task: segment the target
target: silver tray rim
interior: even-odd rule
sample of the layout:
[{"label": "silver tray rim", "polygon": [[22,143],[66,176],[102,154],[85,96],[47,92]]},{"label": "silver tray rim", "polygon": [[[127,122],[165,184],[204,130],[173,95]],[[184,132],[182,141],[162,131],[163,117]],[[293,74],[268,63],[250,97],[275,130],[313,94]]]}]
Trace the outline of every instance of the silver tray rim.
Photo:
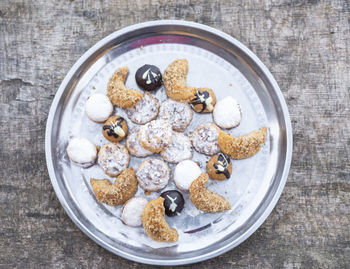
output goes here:
[{"label": "silver tray rim", "polygon": [[[82,55],[71,68],[63,80],[56,93],[51,105],[47,120],[45,136],[45,152],[47,167],[50,179],[56,195],[64,209],[75,225],[90,238],[99,245],[113,253],[129,260],[141,263],[155,265],[180,265],[196,263],[210,259],[226,252],[232,249],[240,244],[253,234],[263,223],[270,214],[278,201],[281,195],[287,180],[291,164],[293,146],[292,127],[288,108],[282,93],[275,79],[268,69],[262,62],[253,52],[240,42],[231,36],[217,29],[201,24],[189,21],[171,20],[158,20],[156,21],[149,21],[128,26],[112,33],[98,42]],[[108,244],[100,238],[81,222],[81,221],[74,213],[65,198],[60,188],[56,177],[52,158],[51,141],[54,118],[56,112],[59,105],[59,101],[69,83],[74,77],[80,66],[96,51],[114,39],[127,33],[132,31],[154,26],[181,26],[195,28],[206,31],[212,34],[219,36],[232,44],[248,55],[253,62],[260,68],[271,84],[280,104],[284,117],[286,130],[286,153],[282,176],[281,177],[277,188],[272,198],[261,215],[237,240],[229,242],[227,245],[219,249],[215,249],[200,256],[187,258],[177,259],[159,260],[140,257],[120,250]]]}]

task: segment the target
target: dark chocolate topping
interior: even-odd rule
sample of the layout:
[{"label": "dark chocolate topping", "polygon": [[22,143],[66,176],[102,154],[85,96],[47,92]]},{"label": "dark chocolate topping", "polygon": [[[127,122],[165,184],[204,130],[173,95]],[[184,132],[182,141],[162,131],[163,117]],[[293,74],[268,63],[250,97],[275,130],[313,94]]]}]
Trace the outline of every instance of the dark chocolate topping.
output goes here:
[{"label": "dark chocolate topping", "polygon": [[207,91],[201,91],[197,90],[195,94],[195,98],[192,99],[190,104],[191,104],[193,108],[196,105],[202,105],[202,108],[200,112],[203,112],[207,107],[207,101],[206,101],[210,96],[209,92]]},{"label": "dark chocolate topping", "polygon": [[107,132],[108,136],[112,136],[116,138],[120,137],[118,136],[120,135],[115,132],[115,128],[118,127],[122,129],[123,129],[122,124],[122,123],[124,120],[124,118],[122,117],[118,117],[120,118],[117,118],[115,122],[114,123],[114,124],[109,125],[105,125],[103,126],[103,130],[108,130]]},{"label": "dark chocolate topping", "polygon": [[166,191],[161,194],[160,196],[163,198],[164,198],[164,202],[165,214],[168,216],[172,216],[179,215],[183,208],[184,208],[184,204],[185,202],[183,196],[179,191],[175,190],[169,190],[171,191]]},{"label": "dark chocolate topping", "polygon": [[157,67],[153,65],[148,65],[146,64],[138,69],[135,75],[135,78],[138,85],[145,90],[150,91],[154,90],[160,87],[162,83],[162,75],[158,67]]},{"label": "dark chocolate topping", "polygon": [[226,178],[230,178],[230,174],[227,168],[230,163],[230,159],[229,156],[223,153],[219,153],[218,156],[218,163],[214,163],[214,165],[213,165],[215,169],[217,174],[224,174]]}]

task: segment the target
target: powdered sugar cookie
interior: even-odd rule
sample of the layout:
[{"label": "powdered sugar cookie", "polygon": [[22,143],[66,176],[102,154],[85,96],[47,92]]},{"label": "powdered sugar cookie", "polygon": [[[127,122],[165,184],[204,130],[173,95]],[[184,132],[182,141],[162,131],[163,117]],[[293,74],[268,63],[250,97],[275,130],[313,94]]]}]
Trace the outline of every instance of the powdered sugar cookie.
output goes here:
[{"label": "powdered sugar cookie", "polygon": [[128,109],[126,109],[126,113],[130,120],[135,123],[138,124],[144,124],[156,118],[158,114],[159,110],[159,103],[157,98],[153,97],[150,93],[146,92],[142,97],[139,102],[136,103],[136,105]]},{"label": "powdered sugar cookie", "polygon": [[107,95],[113,104],[119,107],[124,108],[129,108],[133,106],[141,99],[142,95],[140,92],[134,89],[127,89],[125,85],[125,81],[129,71],[128,67],[124,67],[118,68],[110,79],[107,86]]},{"label": "powdered sugar cookie", "polygon": [[213,118],[216,124],[221,127],[224,128],[232,128],[238,126],[242,118],[240,106],[238,102],[232,97],[228,96],[217,102],[214,109],[213,114]]},{"label": "powdered sugar cookie", "polygon": [[173,130],[181,132],[183,132],[188,125],[189,125],[191,121],[193,116],[193,112],[190,107],[187,103],[183,103],[168,99],[161,104],[159,115],[159,118],[166,120],[167,120],[171,123]]},{"label": "powdered sugar cookie", "polygon": [[118,143],[112,143],[112,142],[102,146],[98,154],[98,163],[104,172],[108,175],[112,177],[114,177],[118,176],[121,172],[123,170],[127,168],[129,164],[129,160],[130,158],[128,152],[124,146]]},{"label": "powdered sugar cookie", "polygon": [[89,119],[96,122],[102,122],[106,121],[113,111],[113,106],[109,99],[106,95],[100,93],[96,93],[96,94],[91,95],[87,100],[85,104],[85,112]]},{"label": "powdered sugar cookie", "polygon": [[137,170],[136,175],[140,186],[146,191],[157,191],[164,188],[168,184],[170,177],[170,170],[168,166],[164,161],[157,159],[148,159],[143,161]]},{"label": "powdered sugar cookie", "polygon": [[68,145],[66,150],[68,156],[71,161],[80,166],[86,168],[92,166],[95,162],[97,155],[97,150],[95,145],[87,139],[86,138],[78,137],[79,138],[75,138],[71,139]]},{"label": "powdered sugar cookie", "polygon": [[182,190],[184,191],[188,191],[191,184],[197,177],[199,177],[202,172],[198,165],[193,161],[189,160],[185,160],[177,164],[177,165],[174,171],[174,181],[177,187]]},{"label": "powdered sugar cookie", "polygon": [[129,226],[134,227],[141,226],[142,224],[142,220],[141,216],[144,209],[144,208],[148,202],[145,198],[139,197],[134,197],[126,202],[123,207],[122,210],[122,219],[125,224]]},{"label": "powdered sugar cookie", "polygon": [[145,149],[140,145],[138,137],[140,128],[141,127],[137,126],[132,130],[130,131],[127,137],[126,142],[126,146],[130,154],[137,157],[145,157],[153,154],[153,152],[151,152]]},{"label": "powdered sugar cookie", "polygon": [[166,161],[172,163],[177,163],[184,160],[193,158],[192,157],[192,148],[190,140],[187,136],[182,133],[174,132],[173,131],[172,139],[171,143],[160,152],[160,154],[164,159]]},{"label": "powdered sugar cookie", "polygon": [[142,147],[152,152],[157,153],[167,146],[171,143],[172,135],[172,129],[171,125],[168,121],[160,120],[153,120],[145,125],[141,126],[139,133],[139,141]]},{"label": "powdered sugar cookie", "polygon": [[219,146],[218,145],[218,138],[220,130],[215,124],[211,123],[205,123],[197,126],[191,138],[192,145],[194,146],[195,150],[201,153],[208,155],[213,155],[219,152],[220,150]]}]

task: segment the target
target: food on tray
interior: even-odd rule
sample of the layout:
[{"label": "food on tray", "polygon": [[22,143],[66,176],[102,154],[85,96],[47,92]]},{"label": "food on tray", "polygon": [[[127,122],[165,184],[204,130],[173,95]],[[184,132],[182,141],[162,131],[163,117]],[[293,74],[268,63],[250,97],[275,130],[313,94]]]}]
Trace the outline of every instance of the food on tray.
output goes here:
[{"label": "food on tray", "polygon": [[125,224],[129,226],[134,227],[141,226],[142,224],[142,215],[144,208],[148,202],[145,198],[139,197],[134,197],[127,201],[124,205],[122,209],[122,219]]},{"label": "food on tray", "polygon": [[188,102],[194,98],[197,89],[193,87],[188,86],[186,82],[188,70],[188,61],[185,59],[178,59],[169,65],[165,70],[163,80],[166,91],[168,97],[177,101],[184,102]]},{"label": "food on tray", "polygon": [[152,91],[158,88],[162,85],[162,75],[158,67],[151,65],[145,64],[147,65],[144,65],[138,69],[135,75],[135,79],[138,85],[143,89],[148,91]]},{"label": "food on tray", "polygon": [[160,196],[164,199],[164,203],[165,213],[169,217],[177,215],[180,215],[181,211],[183,210],[185,201],[182,194],[179,191],[175,190],[164,191]]},{"label": "food on tray", "polygon": [[183,132],[190,123],[192,119],[193,115],[193,111],[187,103],[183,103],[175,101],[171,99],[168,99],[162,103],[160,108],[159,117],[161,119],[167,120],[171,123],[173,130],[181,132]]},{"label": "food on tray", "polygon": [[128,167],[129,163],[129,157],[130,159],[128,152],[124,146],[118,143],[114,143],[112,142],[102,146],[98,154],[98,163],[104,172],[108,175],[112,177],[115,177],[119,175],[122,171]]},{"label": "food on tray", "polygon": [[102,130],[103,136],[108,140],[112,142],[118,142],[125,138],[127,135],[128,131],[128,127],[127,123],[123,117],[116,115],[117,116],[112,116],[108,118],[108,119],[104,124]]},{"label": "food on tray", "polygon": [[97,93],[92,95],[91,95],[87,100],[85,104],[85,112],[89,119],[96,122],[102,122],[106,121],[113,111],[113,106],[109,99],[105,94]]},{"label": "food on tray", "polygon": [[224,153],[219,152],[219,154],[212,156],[208,163],[207,164],[206,169],[208,174],[210,178],[217,180],[229,179],[232,173],[232,164],[230,160],[230,157]]},{"label": "food on tray", "polygon": [[163,158],[166,161],[172,163],[178,163],[181,161],[192,158],[192,147],[190,139],[184,134],[183,133],[179,133],[174,131],[172,135],[172,139],[171,143],[160,152],[160,154]]},{"label": "food on tray", "polygon": [[164,200],[162,197],[158,197],[158,198],[147,203],[142,214],[142,220],[143,226],[147,235],[152,239],[156,241],[163,242],[173,242],[177,241],[179,236],[177,230],[169,226],[164,217],[165,209],[163,204]]},{"label": "food on tray", "polygon": [[241,120],[242,116],[240,106],[238,102],[232,97],[228,96],[217,102],[214,109],[213,114],[213,118],[216,124],[219,126],[223,128],[232,128],[238,126]]},{"label": "food on tray", "polygon": [[123,170],[117,178],[113,184],[107,179],[102,179],[102,180],[91,178],[90,181],[93,190],[96,197],[99,202],[107,204],[111,206],[119,205],[124,203],[128,200],[133,197],[137,190],[137,180],[133,168],[128,168]]},{"label": "food on tray", "polygon": [[208,113],[213,112],[215,104],[216,104],[216,97],[212,89],[206,88],[199,88],[196,92],[194,98],[190,100],[190,103],[194,111],[201,113]]},{"label": "food on tray", "polygon": [[139,133],[139,141],[142,147],[152,152],[157,153],[170,144],[172,139],[172,129],[171,125],[168,121],[160,120],[153,120],[145,125],[141,126]]},{"label": "food on tray", "polygon": [[116,70],[113,75],[110,79],[107,86],[107,95],[113,104],[119,107],[124,108],[129,108],[133,106],[142,98],[142,94],[138,91],[134,89],[127,89],[125,85],[125,81],[129,71],[128,67],[121,67]]},{"label": "food on tray", "polygon": [[265,142],[267,134],[267,127],[264,127],[257,130],[255,130],[247,134],[237,137],[235,137],[230,134],[223,132],[225,131],[220,131],[218,139],[218,143],[222,152],[228,154],[231,158],[236,159],[242,159],[251,157],[259,151]]},{"label": "food on tray", "polygon": [[147,150],[142,147],[139,142],[139,139],[138,139],[140,127],[139,126],[135,126],[129,133],[126,140],[126,146],[130,154],[137,157],[145,157],[153,154],[153,152]]},{"label": "food on tray", "polygon": [[190,199],[197,209],[201,210],[205,212],[211,212],[209,213],[219,212],[227,210],[231,208],[229,201],[224,197],[216,193],[211,191],[206,188],[206,184],[209,178],[207,173],[202,173],[198,178],[193,181],[189,189],[190,195]]},{"label": "food on tray", "polygon": [[139,102],[136,103],[133,107],[126,109],[126,113],[129,119],[133,122],[137,124],[144,124],[153,120],[157,117],[159,110],[159,103],[157,98],[153,97],[150,93],[146,92],[142,97]]},{"label": "food on tray", "polygon": [[174,181],[177,187],[182,190],[184,191],[188,191],[191,184],[197,177],[199,177],[202,172],[198,164],[193,161],[189,160],[185,160],[177,164],[177,165],[174,171]]},{"label": "food on tray", "polygon": [[80,166],[86,168],[91,166],[95,163],[97,155],[97,150],[95,145],[87,139],[82,137],[78,137],[70,140],[66,150],[68,156],[71,161]]},{"label": "food on tray", "polygon": [[218,138],[220,130],[214,123],[207,122],[209,123],[199,124],[192,135],[191,140],[192,144],[197,152],[208,155],[212,155],[217,154],[220,150],[219,146],[218,145]]},{"label": "food on tray", "polygon": [[146,191],[157,191],[162,189],[168,184],[170,177],[170,169],[167,164],[163,161],[158,159],[147,159],[141,163],[137,170],[136,174],[140,187]]}]

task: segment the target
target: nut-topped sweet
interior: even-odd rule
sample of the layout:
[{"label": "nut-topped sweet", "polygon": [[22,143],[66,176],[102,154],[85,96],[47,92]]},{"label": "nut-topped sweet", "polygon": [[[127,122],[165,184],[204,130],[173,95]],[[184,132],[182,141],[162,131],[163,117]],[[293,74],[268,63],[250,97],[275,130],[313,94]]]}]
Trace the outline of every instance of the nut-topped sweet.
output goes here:
[{"label": "nut-topped sweet", "polygon": [[127,123],[123,117],[116,115],[118,116],[113,116],[109,117],[107,121],[104,123],[102,132],[105,138],[112,142],[118,142],[125,138],[128,132],[128,127]]},{"label": "nut-topped sweet", "polygon": [[232,164],[229,156],[223,153],[218,153],[220,154],[215,155],[211,158],[207,164],[206,168],[208,174],[212,179],[221,180],[230,178],[230,177],[232,173]]},{"label": "nut-topped sweet", "polygon": [[191,106],[193,110],[199,113],[209,113],[213,112],[215,104],[216,104],[216,97],[212,89],[206,88],[199,88],[196,92],[194,97],[190,102]]}]

